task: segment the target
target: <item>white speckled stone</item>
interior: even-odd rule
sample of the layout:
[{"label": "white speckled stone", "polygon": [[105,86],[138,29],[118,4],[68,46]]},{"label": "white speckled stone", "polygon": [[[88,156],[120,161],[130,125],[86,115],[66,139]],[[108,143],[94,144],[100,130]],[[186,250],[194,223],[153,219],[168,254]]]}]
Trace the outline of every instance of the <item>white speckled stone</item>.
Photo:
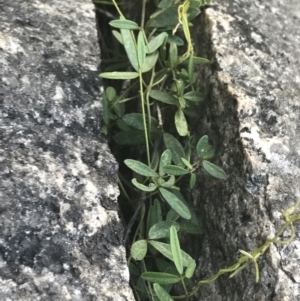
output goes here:
[{"label": "white speckled stone", "polygon": [[106,143],[100,136],[101,94],[98,76],[99,56],[94,8],[90,1],[76,0],[71,2],[55,0],[35,0],[0,1],[0,218],[0,301],[59,301],[134,300],[129,284],[129,277],[123,243],[123,227],[118,216],[117,165]]},{"label": "white speckled stone", "polygon": [[[282,224],[281,209],[285,209],[292,205],[300,195],[300,70],[299,66],[300,54],[300,4],[299,0],[284,1],[280,0],[260,1],[230,0],[216,0],[201,16],[195,29],[198,53],[212,60],[212,64],[201,71],[199,85],[206,89],[207,103],[201,114],[202,119],[197,136],[208,134],[213,144],[217,146],[217,157],[213,162],[222,166],[229,175],[228,181],[224,182],[213,180],[200,172],[198,189],[193,196],[194,204],[198,209],[204,223],[206,232],[202,241],[193,246],[196,254],[199,258],[198,278],[208,278],[219,269],[233,264],[238,257],[238,249],[249,251],[262,244],[267,237],[272,237]],[[298,222],[296,228],[297,232],[295,241],[287,246],[274,245],[259,261],[261,271],[259,284],[254,282],[254,268],[248,268],[232,280],[224,276],[213,284],[202,288],[198,296],[199,300],[214,301],[251,301],[255,300],[290,301],[300,300],[300,228]],[[289,237],[287,231],[283,237]]]}]

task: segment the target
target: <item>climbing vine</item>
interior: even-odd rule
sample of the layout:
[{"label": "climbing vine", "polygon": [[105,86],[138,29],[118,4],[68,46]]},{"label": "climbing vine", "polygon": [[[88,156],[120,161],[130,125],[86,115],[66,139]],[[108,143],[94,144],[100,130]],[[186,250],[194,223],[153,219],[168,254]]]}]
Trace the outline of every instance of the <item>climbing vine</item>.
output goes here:
[{"label": "climbing vine", "polygon": [[[182,193],[183,188],[194,189],[200,168],[208,175],[220,181],[225,181],[227,176],[224,170],[212,162],[216,152],[207,135],[197,139],[191,135],[190,126],[194,121],[204,96],[195,86],[195,66],[209,63],[208,59],[195,56],[190,30],[191,23],[200,13],[203,6],[208,5],[210,1],[198,0],[182,1],[178,0],[142,1],[140,23],[126,18],[116,0],[98,2],[102,4],[112,4],[118,17],[108,22],[112,29],[112,35],[123,51],[111,49],[113,57],[107,70],[99,75],[105,80],[106,88],[103,97],[103,132],[111,143],[115,143],[126,152],[129,147],[131,156],[123,160],[124,166],[119,174],[119,183],[122,196],[135,211],[128,223],[124,238],[125,242],[131,239],[128,261],[134,291],[139,299],[168,301],[178,299],[187,299],[192,296],[205,284],[209,284],[225,273],[229,273],[231,278],[252,263],[256,272],[256,281],[260,280],[257,259],[262,256],[272,243],[289,243],[294,237],[294,222],[300,219],[300,214],[293,214],[300,202],[282,213],[285,222],[273,239],[269,239],[260,247],[249,253],[240,249],[241,256],[235,264],[220,271],[208,279],[201,280],[193,287],[190,280],[194,274],[197,262],[180,247],[179,233],[188,233],[200,235],[202,231],[196,214]],[[280,236],[287,228],[291,229],[291,238],[285,241],[280,240]],[[183,293],[174,295],[175,291]]]}]

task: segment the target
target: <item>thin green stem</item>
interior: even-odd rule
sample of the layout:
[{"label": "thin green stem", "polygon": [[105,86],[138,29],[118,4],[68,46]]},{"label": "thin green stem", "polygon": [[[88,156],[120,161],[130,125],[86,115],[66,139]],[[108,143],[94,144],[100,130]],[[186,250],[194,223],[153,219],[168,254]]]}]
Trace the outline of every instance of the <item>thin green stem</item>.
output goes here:
[{"label": "thin green stem", "polygon": [[151,161],[149,145],[149,141],[147,124],[145,110],[145,103],[143,87],[143,82],[142,73],[141,69],[139,69],[139,73],[140,91],[141,103],[143,119],[144,131],[146,146],[147,157],[147,161],[149,168],[151,165]]},{"label": "thin green stem", "polygon": [[119,8],[119,7],[115,0],[112,0],[113,3],[120,16],[125,19],[125,18],[120,9]]}]

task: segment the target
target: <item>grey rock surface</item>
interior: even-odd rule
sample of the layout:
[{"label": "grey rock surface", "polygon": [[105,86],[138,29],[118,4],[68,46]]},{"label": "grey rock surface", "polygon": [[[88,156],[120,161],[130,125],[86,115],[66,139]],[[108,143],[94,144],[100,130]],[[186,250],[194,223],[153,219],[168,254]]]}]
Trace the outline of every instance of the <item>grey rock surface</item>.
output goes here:
[{"label": "grey rock surface", "polygon": [[117,165],[106,143],[100,136],[100,120],[101,116],[100,85],[98,77],[99,53],[93,4],[89,1],[75,0],[71,2],[55,0],[0,1],[0,163],[0,301],[48,301],[135,300],[128,285],[129,277],[122,238],[123,228],[118,216]]},{"label": "grey rock surface", "polygon": [[[208,134],[212,143],[217,146],[218,157],[213,162],[222,166],[229,175],[227,182],[216,181],[203,176],[193,197],[194,202],[205,225],[206,234],[201,242],[194,243],[194,250],[200,259],[196,277],[201,279],[211,276],[220,269],[234,264],[239,256],[239,249],[250,251],[263,244],[267,238],[272,238],[282,223],[281,210],[290,207],[300,195],[300,66],[300,4],[299,0],[284,1],[280,0],[260,1],[230,0],[217,0],[200,16],[196,31],[196,37],[198,53],[212,60],[212,64],[203,70],[199,84],[206,88],[207,102],[197,136]],[[198,296],[198,300],[215,301],[253,300],[292,301],[300,300],[300,231],[299,222],[296,226],[296,238],[290,245],[273,245],[259,261],[260,272],[260,281],[255,284],[254,267],[248,268],[233,279],[223,276],[213,284],[202,288]],[[290,233],[286,231],[282,238],[288,238]]]}]

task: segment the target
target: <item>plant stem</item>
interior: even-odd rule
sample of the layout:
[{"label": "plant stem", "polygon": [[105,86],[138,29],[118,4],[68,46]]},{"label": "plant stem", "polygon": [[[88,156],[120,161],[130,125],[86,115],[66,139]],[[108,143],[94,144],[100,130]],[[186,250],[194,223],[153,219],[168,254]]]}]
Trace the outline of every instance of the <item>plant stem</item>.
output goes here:
[{"label": "plant stem", "polygon": [[146,146],[147,158],[147,162],[149,167],[151,166],[151,162],[149,145],[149,141],[147,125],[145,110],[145,104],[143,86],[143,82],[142,73],[141,69],[139,69],[139,73],[140,91],[141,103],[142,109],[143,121],[145,138]]},{"label": "plant stem", "polygon": [[125,18],[118,6],[118,5],[115,0],[112,0],[112,1],[120,16],[125,19]]}]

